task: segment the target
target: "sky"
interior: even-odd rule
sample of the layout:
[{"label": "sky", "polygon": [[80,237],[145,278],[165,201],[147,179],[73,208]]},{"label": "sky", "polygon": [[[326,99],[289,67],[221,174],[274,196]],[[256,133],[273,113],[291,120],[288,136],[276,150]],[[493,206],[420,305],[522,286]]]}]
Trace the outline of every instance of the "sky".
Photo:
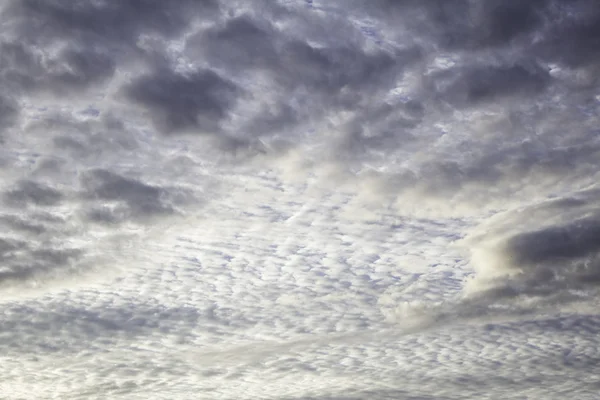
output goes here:
[{"label": "sky", "polygon": [[600,390],[600,128],[600,4],[595,0],[236,0],[3,0],[0,7],[0,397],[4,399],[195,399],[372,400],[497,399],[596,399]]}]

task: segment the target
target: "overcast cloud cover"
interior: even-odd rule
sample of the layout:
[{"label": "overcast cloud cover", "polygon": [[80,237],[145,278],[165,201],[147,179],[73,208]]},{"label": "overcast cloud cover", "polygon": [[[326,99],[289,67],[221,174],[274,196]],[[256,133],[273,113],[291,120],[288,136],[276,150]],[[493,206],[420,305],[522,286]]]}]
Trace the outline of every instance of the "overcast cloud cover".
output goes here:
[{"label": "overcast cloud cover", "polygon": [[6,0],[0,11],[0,393],[1,399],[539,399],[597,399],[600,392],[600,186],[600,3],[595,0],[238,0]]}]

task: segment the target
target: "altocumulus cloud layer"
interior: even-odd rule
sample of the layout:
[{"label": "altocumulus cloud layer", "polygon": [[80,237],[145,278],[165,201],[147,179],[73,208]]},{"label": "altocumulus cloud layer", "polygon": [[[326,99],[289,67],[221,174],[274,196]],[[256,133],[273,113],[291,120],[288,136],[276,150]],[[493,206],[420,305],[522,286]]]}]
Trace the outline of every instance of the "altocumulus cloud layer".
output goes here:
[{"label": "altocumulus cloud layer", "polygon": [[375,399],[595,398],[598,394],[600,245],[599,137],[600,5],[594,0],[268,1],[169,0],[16,0],[4,2],[0,13],[0,294],[0,397],[10,399],[48,398]]}]

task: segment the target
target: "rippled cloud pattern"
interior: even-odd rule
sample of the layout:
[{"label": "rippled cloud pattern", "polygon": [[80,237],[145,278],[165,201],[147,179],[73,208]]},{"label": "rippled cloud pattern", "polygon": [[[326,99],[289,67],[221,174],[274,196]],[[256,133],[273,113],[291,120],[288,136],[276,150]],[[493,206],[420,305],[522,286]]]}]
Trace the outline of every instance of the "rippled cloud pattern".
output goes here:
[{"label": "rippled cloud pattern", "polygon": [[272,0],[6,0],[0,10],[0,399],[564,399],[597,399],[600,392],[600,128],[600,3],[594,0]]}]

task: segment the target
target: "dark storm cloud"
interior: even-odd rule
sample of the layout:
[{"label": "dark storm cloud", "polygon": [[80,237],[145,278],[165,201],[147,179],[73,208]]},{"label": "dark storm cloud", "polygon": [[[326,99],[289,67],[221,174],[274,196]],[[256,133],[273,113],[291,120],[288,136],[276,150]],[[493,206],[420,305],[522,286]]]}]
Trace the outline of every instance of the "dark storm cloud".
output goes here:
[{"label": "dark storm cloud", "polygon": [[44,75],[44,69],[40,66],[41,61],[39,57],[33,54],[32,50],[22,43],[14,42],[5,42],[0,45],[0,70],[2,79],[10,88],[25,89],[30,89],[34,87],[35,80]]},{"label": "dark storm cloud", "polygon": [[187,41],[187,49],[194,54],[200,55],[204,54],[217,64],[226,68],[253,68],[268,67],[277,62],[277,52],[274,41],[276,40],[275,33],[270,23],[266,21],[259,22],[247,15],[238,17],[227,20],[223,26],[217,25],[202,33],[196,35]]},{"label": "dark storm cloud", "polygon": [[400,1],[380,0],[366,4],[356,1],[343,4],[354,11],[376,17],[392,38],[400,40],[408,35],[414,35],[430,52],[440,50],[466,52],[474,55],[482,51],[495,51],[497,56],[505,52],[505,57],[515,58],[531,62],[541,59],[547,62],[557,63],[570,67],[587,67],[598,64],[600,53],[600,3],[594,0],[563,1],[559,0],[534,0],[530,1],[504,0],[471,1],[463,0],[436,0],[424,2],[413,0]]},{"label": "dark storm cloud", "polygon": [[111,77],[115,71],[115,62],[106,54],[85,50],[78,51],[74,50],[69,50],[64,52],[60,57],[68,71],[59,74],[51,81],[56,81],[54,85],[60,87],[77,87],[86,86],[91,84]]},{"label": "dark storm cloud", "polygon": [[[442,43],[450,48],[473,48],[503,46],[523,40],[529,40],[528,35],[534,33],[543,23],[544,11],[548,3],[548,0],[534,0],[525,2],[517,0],[492,0],[481,2],[471,2],[467,15],[471,18],[465,18],[467,23],[460,23],[453,13],[454,18],[443,19],[442,21],[448,21],[448,25],[442,25],[447,31],[442,30],[442,34],[451,33],[445,41],[441,36]],[[433,15],[439,14],[434,11]]]},{"label": "dark storm cloud", "polygon": [[149,112],[149,116],[161,132],[168,133],[193,129],[211,133],[220,130],[220,124],[227,116],[229,110],[239,93],[237,86],[211,70],[202,70],[187,74],[180,74],[168,69],[160,69],[152,73],[138,78],[125,88],[126,96]]},{"label": "dark storm cloud", "polygon": [[78,48],[68,48],[52,56],[26,47],[23,43],[18,44],[6,42],[1,45],[2,56],[0,56],[0,78],[6,88],[17,94],[24,92],[47,90],[59,94],[79,89],[80,90],[107,80],[114,75],[116,67],[115,61],[105,52],[90,49]]},{"label": "dark storm cloud", "polygon": [[[389,28],[388,32],[413,32],[402,36],[403,45],[385,49],[366,45],[367,40],[359,34],[359,29],[347,20],[342,24],[333,16],[290,9],[262,19],[258,13],[233,17],[193,36],[186,43],[186,54],[203,60],[236,78],[236,82],[258,73],[260,84],[277,105],[259,105],[262,93],[249,86],[244,86],[251,95],[237,103],[258,110],[236,129],[248,137],[240,143],[252,143],[252,137],[288,132],[320,122],[340,111],[351,111],[351,123],[331,126],[333,130],[345,130],[345,160],[377,148],[391,151],[414,141],[420,134],[414,130],[432,129],[429,125],[421,126],[432,111],[448,116],[457,108],[484,106],[507,100],[514,102],[506,104],[514,110],[527,105],[515,102],[540,96],[557,83],[542,60],[536,59],[534,48],[547,40],[546,34],[553,18],[561,13],[553,2],[544,0],[527,2],[501,1],[471,2],[458,0],[425,2],[411,1],[378,1],[366,8],[359,2],[343,3],[344,11],[357,18],[367,15],[376,16]],[[436,56],[439,49],[459,52],[463,60],[449,70],[430,73],[424,69],[412,79],[421,80],[403,102],[384,102],[383,97],[398,82],[403,80],[406,68],[419,65]],[[499,53],[491,57],[479,54],[490,49]],[[173,111],[163,107],[165,115],[173,115]],[[328,23],[340,30],[327,30]],[[451,107],[440,107],[439,100]]]},{"label": "dark storm cloud", "polygon": [[478,274],[472,283],[474,288],[482,288],[484,293],[496,299],[518,298],[518,296],[537,296],[541,299],[554,299],[561,302],[577,301],[579,297],[573,291],[597,288],[600,283],[600,209],[597,189],[590,189],[505,214],[484,227],[479,236],[475,234],[472,238],[473,261]]},{"label": "dark storm cloud", "polygon": [[363,113],[357,115],[344,127],[348,133],[340,144],[347,154],[354,155],[360,154],[370,149],[383,150],[383,151],[414,143],[416,139],[412,132],[422,121],[425,114],[425,107],[420,101],[411,100],[394,104],[377,104],[365,107]]},{"label": "dark storm cloud", "polygon": [[499,45],[507,43],[519,36],[534,31],[543,22],[541,12],[548,2],[547,0],[532,0],[527,2],[516,0],[495,0],[493,1],[482,2],[482,11],[483,16],[481,26],[483,33],[481,41],[485,45]]},{"label": "dark storm cloud", "polygon": [[457,106],[469,106],[476,105],[482,102],[498,100],[513,95],[525,97],[531,97],[542,91],[550,83],[550,75],[546,70],[536,65],[517,65],[504,66],[482,66],[455,71],[445,71],[441,76],[458,74],[457,78],[452,79],[448,87],[441,90],[441,98]]},{"label": "dark storm cloud", "polygon": [[[548,93],[560,96],[570,103],[581,101],[551,71],[549,63],[558,63],[565,67],[587,67],[596,63],[600,6],[590,0],[564,2],[548,0],[492,0],[477,2],[462,0],[341,2],[328,13],[270,2],[251,2],[246,10],[225,12],[227,5],[211,1],[57,1],[25,0],[8,4],[1,17],[12,21],[0,52],[0,78],[6,91],[0,101],[0,119],[13,122],[19,114],[19,95],[45,90],[62,95],[100,88],[122,70],[129,79],[120,89],[119,99],[136,106],[161,134],[192,132],[216,135],[224,139],[216,151],[231,152],[253,147],[263,152],[283,152],[298,143],[293,136],[296,131],[332,131],[335,138],[326,143],[326,152],[342,164],[366,160],[372,151],[387,157],[397,150],[405,150],[403,158],[439,140],[430,134],[441,121],[451,131],[456,110],[467,113],[499,104],[511,122],[482,132],[467,122],[455,129],[465,132],[465,142],[419,164],[396,180],[411,186],[420,186],[443,196],[460,192],[466,184],[510,186],[534,170],[558,177],[570,176],[594,164],[597,144],[564,142],[561,137],[583,136],[571,129],[567,135],[547,122],[564,112],[564,120],[573,121],[572,110],[547,107]],[[144,183],[144,178],[128,178],[107,170],[96,170],[83,177],[87,217],[96,222],[120,222],[129,218],[170,213],[169,190]],[[55,153],[66,158],[53,164],[110,156],[129,157],[140,145],[117,116],[112,124],[75,121],[72,115],[58,117],[49,140]],[[32,180],[6,191],[4,201],[45,207],[60,203]],[[148,40],[182,39],[186,34],[184,49],[173,58],[159,45],[149,57],[138,43]],[[517,138],[527,126],[541,138],[532,152],[525,143],[501,141],[504,137]],[[383,40],[369,39],[360,26],[366,17],[374,17]],[[458,61],[449,67],[439,67],[433,62],[443,52]],[[128,59],[143,57],[143,73],[128,69]],[[84,117],[104,119],[105,111],[93,110]],[[397,99],[387,95],[398,86],[403,88]],[[192,27],[195,18],[204,18],[206,25]],[[512,122],[512,115],[524,115],[523,121]],[[458,151],[466,153],[464,157],[453,157]],[[593,92],[593,83],[583,89]]]},{"label": "dark storm cloud", "polygon": [[165,2],[156,0],[108,1],[97,1],[25,0],[9,2],[4,8],[1,15],[3,20],[9,22],[3,33],[0,56],[0,82],[16,96],[33,91],[49,91],[55,94],[64,95],[105,82],[112,77],[123,63],[136,57],[143,59],[148,50],[143,50],[138,44],[143,35],[161,40],[182,34],[193,20],[218,15],[218,3],[211,0],[177,0]]},{"label": "dark storm cloud", "polygon": [[552,8],[549,14],[548,27],[541,40],[535,43],[533,47],[535,54],[549,61],[561,63],[571,67],[589,66],[591,64],[597,65],[600,60],[600,3],[593,0],[581,0],[577,1],[565,2],[558,1],[552,2]]},{"label": "dark storm cloud", "polygon": [[[115,201],[119,203],[117,207],[127,207],[121,210],[127,215],[134,218],[156,215],[163,215],[171,213],[173,210],[170,205],[166,204],[167,193],[164,189],[150,185],[136,179],[128,178],[107,170],[97,169],[89,172],[83,177],[82,182],[85,196],[91,199],[97,199],[107,201]],[[101,210],[95,209],[92,213],[91,218],[97,220],[104,220],[109,221],[117,216],[103,214]]]},{"label": "dark storm cloud", "polygon": [[[154,66],[153,72],[135,79],[125,89],[129,99],[147,110],[160,131],[171,132],[191,130],[219,132],[239,101],[260,111],[237,128],[253,136],[295,127],[305,121],[328,117],[324,111],[351,110],[360,118],[366,101],[373,105],[401,77],[405,68],[432,55],[440,48],[465,51],[516,45],[517,60],[486,66],[465,64],[455,69],[452,87],[441,90],[441,96],[454,104],[477,104],[511,94],[534,95],[551,83],[547,74],[530,59],[536,54],[549,59],[561,58],[573,64],[579,56],[569,56],[568,52],[594,53],[597,19],[593,2],[581,1],[566,5],[548,0],[470,2],[465,0],[401,1],[377,0],[367,7],[361,2],[351,1],[331,15],[265,2],[253,2],[249,12],[228,18],[219,18],[220,5],[214,1],[179,0],[167,2],[149,0],[88,2],[73,2],[27,0],[9,3],[2,17],[12,20],[15,39],[4,44],[0,69],[8,86],[31,90],[45,87],[57,93],[83,88],[107,81],[120,67],[123,46],[141,51],[137,44],[143,34],[162,39],[181,37],[195,18],[210,18],[217,23],[187,39],[185,54],[193,62],[202,61],[206,68],[186,74],[174,71],[173,65]],[[367,41],[355,24],[342,11],[353,17],[375,16],[392,31],[413,33],[404,36],[405,45],[384,49],[366,46]],[[268,80],[266,90],[279,101],[279,108],[255,107],[263,96],[252,87],[241,85],[240,79],[252,80],[252,70]],[[43,45],[53,42],[67,44],[66,48],[48,58],[50,63],[42,63]],[[572,17],[568,7],[588,10],[586,17]],[[414,93],[416,97],[430,97],[432,93]],[[157,58],[146,59],[150,64],[163,57],[156,53]],[[439,90],[433,85],[423,91]],[[533,35],[539,35],[533,45]]]},{"label": "dark storm cloud", "polygon": [[[567,65],[588,65],[564,51],[579,52],[593,61],[598,6],[592,1],[580,0],[566,3],[548,0],[517,1],[417,0],[360,2],[333,2],[328,12],[297,4],[256,1],[228,10],[225,2],[181,0],[164,2],[150,0],[79,2],[25,0],[8,4],[2,17],[13,22],[0,54],[0,73],[7,88],[18,95],[45,89],[59,95],[99,88],[123,71],[131,78],[121,87],[119,100],[136,105],[160,133],[196,132],[220,136],[215,152],[234,152],[247,149],[278,153],[297,145],[296,132],[333,131],[327,152],[341,163],[361,163],[374,151],[386,157],[399,149],[410,154],[441,121],[450,126],[456,109],[467,112],[483,107],[505,105],[507,113],[517,113],[535,103],[543,111],[546,93],[563,90],[545,62],[563,62]],[[490,150],[497,144],[489,142],[466,162],[439,157],[428,165],[417,165],[414,170],[424,186],[442,188],[444,193],[470,182],[495,184],[531,168],[559,171],[563,148],[529,159],[543,162],[535,165],[514,149]],[[131,151],[138,145],[123,128],[91,129],[78,122],[79,133],[57,132],[51,140],[57,153],[86,159]],[[183,51],[157,47],[144,56],[139,43],[148,40],[166,41],[186,38]],[[124,210],[95,207],[93,214],[99,220],[121,219],[130,207],[126,200]],[[381,38],[369,38],[363,25],[366,17],[375,17]],[[459,61],[447,68],[432,65],[442,51]],[[126,59],[143,57],[143,74],[129,69]],[[548,111],[527,122],[538,133]],[[18,115],[18,103],[7,100],[7,119]],[[404,87],[401,100],[388,98],[395,86]],[[506,135],[518,135],[519,125],[507,128]],[[190,24],[197,18],[204,19],[205,25]],[[579,158],[594,156],[573,150]]]},{"label": "dark storm cloud", "polygon": [[510,239],[507,245],[508,257],[517,265],[537,265],[543,263],[552,263],[559,262],[568,263],[569,260],[582,258],[600,252],[600,219],[589,218],[574,221],[564,225],[553,226],[537,231],[522,233]]},{"label": "dark storm cloud", "polygon": [[475,2],[464,0],[435,0],[424,2],[416,0],[395,1],[389,0],[369,2],[368,8],[361,2],[350,2],[365,13],[378,17],[384,24],[400,24],[402,28],[429,39],[433,44],[446,49],[476,49],[506,45],[533,32],[543,24],[546,10],[550,2],[546,0],[534,0],[525,2],[517,0],[491,0]]},{"label": "dark storm cloud", "polygon": [[[252,14],[244,14],[230,19],[190,38],[186,43],[186,54],[205,60],[231,75],[235,80],[248,82],[249,77],[257,76],[258,80],[255,85],[251,82],[245,87],[247,95],[236,104],[243,110],[254,110],[236,129],[246,137],[248,145],[252,145],[254,138],[276,134],[291,136],[296,129],[317,123],[343,109],[360,115],[365,106],[376,102],[374,97],[379,97],[387,91],[394,80],[401,76],[407,66],[421,60],[422,54],[418,47],[412,46],[390,51],[379,49],[366,49],[363,36],[348,21],[326,20],[316,14],[304,14],[296,10],[285,13],[272,11],[273,15],[271,21]],[[309,43],[306,38],[314,36],[316,31],[328,34],[315,38],[315,43]],[[263,103],[264,93],[270,98],[270,103]],[[329,23],[341,30],[327,29]],[[283,23],[286,28],[281,27],[276,23]]]},{"label": "dark storm cloud", "polygon": [[[402,63],[391,54],[385,52],[367,53],[358,48],[348,47],[326,48],[316,48],[307,43],[294,41],[285,46],[280,56],[283,62],[282,69],[278,73],[277,78],[285,80],[290,87],[295,87],[299,85],[307,85],[318,94],[323,93],[331,96],[338,95],[340,90],[344,88],[352,90],[363,89],[367,90],[380,89],[393,78],[401,72]],[[407,54],[404,62],[408,63],[419,56],[418,50],[413,54]],[[352,95],[361,95],[353,91]]]},{"label": "dark storm cloud", "polygon": [[247,130],[250,132],[265,134],[285,132],[289,128],[301,123],[301,116],[298,111],[288,104],[278,104],[276,107],[270,108],[261,113],[248,123]]},{"label": "dark storm cloud", "polygon": [[143,33],[171,36],[179,34],[197,17],[207,16],[219,9],[217,2],[212,0],[174,0],[170,1],[146,0],[119,1],[115,0],[101,1],[24,0],[14,1],[4,10],[4,17],[19,22],[17,31],[20,35],[21,39],[41,44],[58,39],[65,39],[91,45],[104,45],[119,46],[125,44],[133,45]]},{"label": "dark storm cloud", "polygon": [[[122,119],[108,112],[96,115],[92,108],[91,112],[95,114],[89,118],[89,109],[83,111],[84,119],[78,118],[71,113],[46,113],[32,121],[24,128],[28,136],[45,135],[50,136],[53,156],[65,158],[49,161],[53,166],[48,171],[55,169],[57,165],[71,160],[79,161],[97,159],[102,156],[129,157],[131,151],[138,149],[140,144],[134,133],[127,127]],[[44,168],[42,164],[38,162],[36,170],[38,174],[43,172]]]},{"label": "dark storm cloud", "polygon": [[[346,159],[358,159],[371,150],[383,149],[385,159],[400,149],[402,157],[412,158],[412,152],[439,143],[444,150],[430,158],[417,155],[410,168],[417,179],[403,180],[402,189],[417,189],[418,193],[440,198],[489,204],[497,200],[489,189],[491,184],[497,194],[510,195],[543,181],[549,186],[569,180],[573,185],[597,174],[598,149],[595,117],[598,112],[597,50],[595,46],[599,3],[587,1],[561,2],[543,1],[521,2],[510,1],[460,2],[381,2],[383,8],[363,11],[379,17],[389,28],[388,35],[413,33],[419,39],[424,60],[436,60],[411,76],[413,82],[403,81],[401,100],[388,104],[374,100],[368,108],[357,109],[355,122],[344,126],[348,130]],[[421,105],[422,114],[408,117],[402,108],[408,102]],[[391,117],[373,110],[392,108]],[[464,16],[460,18],[449,4],[456,4]],[[400,41],[400,36],[388,36]]]},{"label": "dark storm cloud", "polygon": [[[283,45],[278,56],[278,63],[268,70],[281,91],[281,100],[285,102],[289,94],[296,94],[297,101],[287,101],[288,105],[280,107],[275,115],[257,116],[250,124],[251,131],[255,132],[276,130],[285,132],[284,123],[290,128],[307,121],[319,121],[330,117],[341,111],[348,111],[354,114],[361,125],[375,124],[379,123],[375,114],[383,112],[371,111],[380,107],[386,110],[389,106],[379,100],[388,91],[394,80],[402,76],[405,67],[420,59],[421,55],[417,47],[392,53],[382,51],[366,52],[358,47],[344,46],[325,48],[317,48],[306,43],[295,40]],[[409,107],[400,106],[396,111],[400,118]]]},{"label": "dark storm cloud", "polygon": [[42,91],[46,90],[60,95],[77,90],[84,89],[96,84],[104,82],[113,76],[116,69],[116,65],[113,59],[106,53],[84,49],[69,49],[59,53],[56,57],[44,60],[40,57],[32,57],[28,60],[21,60],[13,66],[2,69],[2,76],[7,87],[19,92]]}]

